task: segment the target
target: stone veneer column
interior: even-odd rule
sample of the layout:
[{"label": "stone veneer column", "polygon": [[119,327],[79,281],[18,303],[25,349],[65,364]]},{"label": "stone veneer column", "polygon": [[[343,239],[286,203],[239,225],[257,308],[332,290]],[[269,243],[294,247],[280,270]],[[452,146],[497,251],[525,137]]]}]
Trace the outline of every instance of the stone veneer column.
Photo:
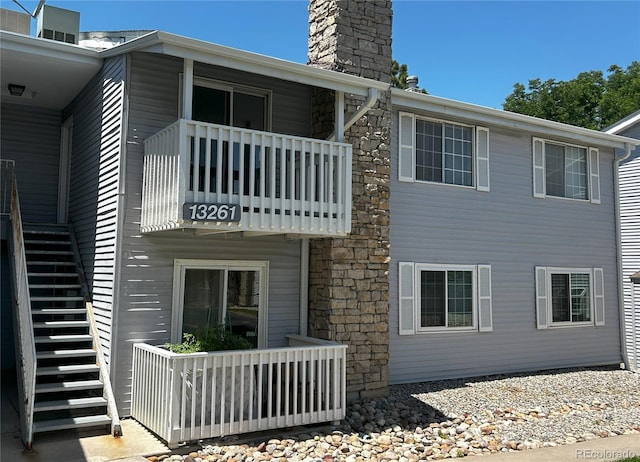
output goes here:
[{"label": "stone veneer column", "polygon": [[[347,343],[347,391],[349,400],[387,395],[388,389],[389,330],[389,199],[391,110],[390,91],[382,94],[377,104],[345,132],[344,141],[353,144],[353,166],[352,231],[348,237],[310,240],[309,332],[312,336]],[[391,2],[384,0],[310,0],[309,64],[390,83],[391,57],[391,29],[392,17]],[[335,93],[318,89],[314,95],[314,137],[327,137],[334,129]],[[363,105],[364,98],[345,95],[345,121]]]}]

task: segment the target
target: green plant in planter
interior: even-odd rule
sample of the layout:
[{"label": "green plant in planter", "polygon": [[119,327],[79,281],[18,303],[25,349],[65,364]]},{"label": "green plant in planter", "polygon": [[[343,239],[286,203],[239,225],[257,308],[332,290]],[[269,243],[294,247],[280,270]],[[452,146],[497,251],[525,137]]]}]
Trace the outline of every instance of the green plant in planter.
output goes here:
[{"label": "green plant in planter", "polygon": [[226,329],[224,325],[214,326],[198,330],[195,334],[187,333],[183,333],[183,342],[178,344],[167,343],[164,347],[175,353],[184,354],[198,352],[221,351],[251,349],[252,345],[247,339]]}]

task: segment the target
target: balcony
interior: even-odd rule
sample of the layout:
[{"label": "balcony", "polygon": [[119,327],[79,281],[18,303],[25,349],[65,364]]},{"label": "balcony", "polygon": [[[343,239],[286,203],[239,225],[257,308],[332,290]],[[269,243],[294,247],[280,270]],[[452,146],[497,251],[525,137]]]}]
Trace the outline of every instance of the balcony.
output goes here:
[{"label": "balcony", "polygon": [[146,344],[134,344],[131,416],[166,441],[171,448],[182,442],[302,425],[341,421],[346,413],[346,345],[291,334],[288,347],[272,349],[180,354]]},{"label": "balcony", "polygon": [[343,236],[351,231],[351,145],[181,119],[145,141],[141,227],[143,233],[186,228],[195,229],[197,233],[242,232],[259,235],[270,234],[289,234],[310,237]]}]

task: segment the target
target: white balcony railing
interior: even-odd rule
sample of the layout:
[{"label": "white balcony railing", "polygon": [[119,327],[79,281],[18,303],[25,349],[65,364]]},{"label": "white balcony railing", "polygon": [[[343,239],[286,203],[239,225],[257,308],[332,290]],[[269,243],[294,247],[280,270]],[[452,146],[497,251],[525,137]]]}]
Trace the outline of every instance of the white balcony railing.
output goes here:
[{"label": "white balcony railing", "polygon": [[183,354],[172,353],[165,349],[145,344],[134,344],[131,416],[166,441],[170,447],[175,447],[178,443],[222,436],[340,420],[345,417],[346,397],[346,345],[298,336],[290,336],[290,347],[272,349]]},{"label": "white balcony railing", "polygon": [[348,144],[271,133],[181,119],[145,141],[144,177],[141,225],[142,233],[181,228],[192,228],[223,232],[237,231],[328,236],[346,235],[351,229],[351,167],[352,147]]}]

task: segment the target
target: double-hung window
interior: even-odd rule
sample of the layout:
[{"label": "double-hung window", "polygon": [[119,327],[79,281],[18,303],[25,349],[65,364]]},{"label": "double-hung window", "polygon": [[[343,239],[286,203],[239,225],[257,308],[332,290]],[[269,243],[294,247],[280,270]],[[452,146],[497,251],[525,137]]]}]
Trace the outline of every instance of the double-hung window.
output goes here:
[{"label": "double-hung window", "polygon": [[604,324],[604,287],[603,272],[601,268],[588,268],[584,269],[574,268],[536,267],[536,284],[537,318],[538,328],[600,325]]},{"label": "double-hung window", "polygon": [[173,312],[173,334],[172,341],[179,342],[183,333],[196,333],[203,328],[222,326],[234,333],[245,338],[256,348],[266,347],[266,314],[268,263],[259,261],[235,261],[189,260],[176,259],[174,263]]},{"label": "double-hung window", "polygon": [[468,331],[472,330],[488,331],[492,330],[491,308],[491,268],[487,265],[441,265],[407,262],[400,262],[399,267],[399,287],[400,335],[407,335],[428,332]]},{"label": "double-hung window", "polygon": [[596,203],[600,203],[599,170],[599,153],[597,149],[571,145],[535,138],[533,138],[533,171],[534,197],[541,197],[549,196],[590,201]]},{"label": "double-hung window", "polygon": [[406,182],[427,182],[448,184],[474,188],[489,191],[489,133],[487,128],[425,118],[408,113],[399,113],[399,180]]}]

